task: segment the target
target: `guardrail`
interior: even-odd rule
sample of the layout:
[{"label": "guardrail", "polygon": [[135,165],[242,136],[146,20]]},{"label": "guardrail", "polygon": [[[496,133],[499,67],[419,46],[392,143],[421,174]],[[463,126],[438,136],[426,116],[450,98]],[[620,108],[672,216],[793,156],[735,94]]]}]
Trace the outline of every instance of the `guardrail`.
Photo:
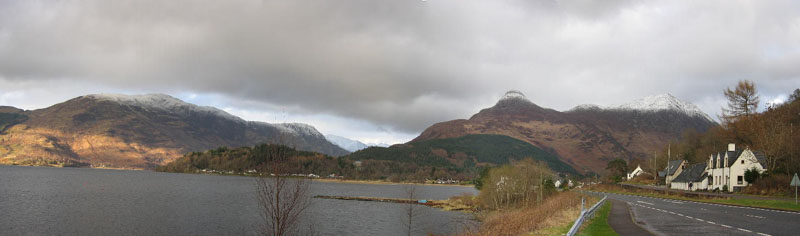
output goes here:
[{"label": "guardrail", "polygon": [[585,221],[594,217],[595,213],[606,200],[608,195],[605,195],[604,197],[589,209],[584,209],[585,202],[585,198],[582,198],[582,204],[581,206],[582,210],[580,215],[570,229],[567,234],[567,236],[573,236],[577,233],[581,226]]}]

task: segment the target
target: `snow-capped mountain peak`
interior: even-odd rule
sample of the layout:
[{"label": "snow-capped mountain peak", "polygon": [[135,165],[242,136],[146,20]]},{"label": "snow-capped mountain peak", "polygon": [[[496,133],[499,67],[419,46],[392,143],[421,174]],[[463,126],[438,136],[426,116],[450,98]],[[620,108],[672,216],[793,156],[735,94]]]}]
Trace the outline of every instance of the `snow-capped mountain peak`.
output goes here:
[{"label": "snow-capped mountain peak", "polygon": [[138,107],[146,109],[150,109],[166,111],[174,113],[180,113],[191,112],[214,115],[234,121],[239,122],[245,122],[243,119],[211,106],[200,106],[186,102],[166,94],[150,94],[136,95],[114,94],[94,94],[85,96],[89,98],[104,101],[112,101],[124,105]]},{"label": "snow-capped mountain peak", "polygon": [[501,97],[500,101],[509,100],[518,100],[529,101],[523,93],[517,90],[511,90],[507,92],[506,92],[502,98]]},{"label": "snow-capped mountain peak", "polygon": [[711,121],[713,121],[709,116],[692,103],[684,102],[670,94],[660,94],[645,97],[617,106],[609,107],[612,109],[626,110],[649,111],[671,110],[683,112],[691,116],[698,116],[703,117]]},{"label": "snow-capped mountain peak", "polygon": [[369,146],[359,141],[350,139],[343,137],[335,135],[325,135],[325,138],[329,141],[333,143],[342,148],[351,152],[355,152],[359,150],[367,148]]}]

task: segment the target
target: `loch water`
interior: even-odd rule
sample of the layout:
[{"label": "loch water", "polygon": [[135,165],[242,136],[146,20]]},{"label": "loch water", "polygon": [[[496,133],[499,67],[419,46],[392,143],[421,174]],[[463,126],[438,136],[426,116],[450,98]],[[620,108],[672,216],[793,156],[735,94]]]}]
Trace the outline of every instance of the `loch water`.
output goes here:
[{"label": "loch water", "polygon": [[[9,166],[0,166],[0,235],[255,235],[258,231],[260,219],[255,193],[255,177],[167,173],[149,171]],[[404,222],[407,208],[406,204],[322,199],[312,199],[310,208],[306,212],[302,227],[318,235],[404,235],[407,231]],[[472,217],[465,213],[444,211],[420,205],[416,210],[413,227],[415,235],[456,233],[466,224],[471,224]],[[313,181],[309,188],[312,195],[387,197],[402,198],[407,194],[405,185],[338,183]],[[414,193],[422,199],[444,199],[465,193],[478,194],[472,187],[416,185]]]}]

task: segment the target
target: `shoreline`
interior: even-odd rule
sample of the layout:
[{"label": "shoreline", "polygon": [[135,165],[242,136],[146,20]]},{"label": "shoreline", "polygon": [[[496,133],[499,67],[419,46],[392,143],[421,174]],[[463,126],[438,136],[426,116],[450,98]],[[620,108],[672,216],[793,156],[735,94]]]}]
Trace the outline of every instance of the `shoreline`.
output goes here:
[{"label": "shoreline", "polygon": [[390,185],[410,185],[433,186],[443,186],[464,187],[468,187],[475,188],[474,184],[438,184],[424,183],[402,182],[392,182],[380,180],[361,180],[339,179],[310,179],[313,181],[333,183],[344,183],[363,184],[367,184]]},{"label": "shoreline", "polygon": [[[441,186],[464,187],[475,188],[474,184],[437,184],[425,183],[403,182],[393,182],[381,180],[363,180],[341,179],[308,178],[309,180],[328,183],[339,183],[362,184],[387,185],[410,185],[433,186]],[[107,167],[67,167],[61,166],[39,165],[17,165],[0,163],[0,165],[7,166],[41,167],[52,168],[66,168],[89,169],[118,170],[150,171],[155,172],[159,172],[161,171],[138,168],[129,168]],[[206,173],[193,173],[171,172],[161,172],[161,173],[193,174],[209,175],[230,176],[259,177],[252,175],[228,174]]]}]

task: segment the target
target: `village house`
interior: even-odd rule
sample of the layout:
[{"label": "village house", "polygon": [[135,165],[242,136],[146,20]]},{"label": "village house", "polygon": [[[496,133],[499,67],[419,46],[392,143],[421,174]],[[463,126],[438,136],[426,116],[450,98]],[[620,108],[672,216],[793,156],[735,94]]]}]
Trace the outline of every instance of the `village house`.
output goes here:
[{"label": "village house", "polygon": [[714,154],[710,156],[707,164],[708,168],[707,190],[723,190],[727,187],[727,191],[731,192],[740,190],[749,185],[744,179],[744,172],[754,168],[760,172],[765,172],[765,167],[761,164],[766,162],[766,157],[764,153],[760,151],[754,151],[748,148],[742,149],[737,149],[735,144],[731,143],[728,147],[727,151]]},{"label": "village house", "polygon": [[707,189],[707,179],[708,181],[707,164],[705,163],[691,165],[686,168],[675,178],[671,182],[669,187],[673,189],[690,190],[690,191],[699,190],[697,189],[703,190]]},{"label": "village house", "polygon": [[664,171],[659,171],[659,177],[664,178],[665,180],[665,184],[669,187],[672,181],[672,180],[679,176],[682,172],[685,167],[686,167],[687,163],[685,160],[671,160],[673,161],[669,161],[667,167],[665,167]]},{"label": "village house", "polygon": [[645,173],[640,166],[639,164],[636,169],[635,169],[631,172],[627,174],[627,179],[630,180],[639,175]]},{"label": "village house", "polygon": [[673,189],[689,190],[693,191],[695,190],[726,191],[730,192],[739,191],[750,184],[744,178],[744,173],[748,170],[755,169],[761,173],[765,172],[765,167],[761,164],[766,162],[766,157],[764,153],[760,151],[755,151],[748,148],[738,149],[735,144],[730,143],[726,151],[717,153],[711,155],[706,163],[695,164],[688,167],[685,161],[671,161],[665,171],[660,171],[658,176],[665,177],[667,185]]}]

